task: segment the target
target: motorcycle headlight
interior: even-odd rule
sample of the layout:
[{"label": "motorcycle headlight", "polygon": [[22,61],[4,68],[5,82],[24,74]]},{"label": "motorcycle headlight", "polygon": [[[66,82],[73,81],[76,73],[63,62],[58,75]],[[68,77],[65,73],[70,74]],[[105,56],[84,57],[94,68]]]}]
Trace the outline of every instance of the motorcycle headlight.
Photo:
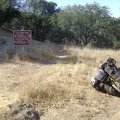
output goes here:
[{"label": "motorcycle headlight", "polygon": [[93,77],[92,79],[91,77],[91,83],[94,85],[95,84],[97,80]]}]

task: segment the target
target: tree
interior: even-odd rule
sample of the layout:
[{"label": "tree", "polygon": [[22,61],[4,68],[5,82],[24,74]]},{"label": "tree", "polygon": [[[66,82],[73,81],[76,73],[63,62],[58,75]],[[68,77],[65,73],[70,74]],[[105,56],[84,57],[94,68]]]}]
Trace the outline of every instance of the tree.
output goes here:
[{"label": "tree", "polygon": [[21,0],[1,0],[0,3],[1,9],[5,10],[7,8],[11,7],[12,8],[19,9],[21,2]]},{"label": "tree", "polygon": [[48,2],[45,0],[25,0],[24,5],[23,3],[23,7],[27,8],[26,9],[26,11],[35,13],[36,14],[47,14],[51,15],[58,11],[57,7],[56,9],[57,5],[57,4],[53,2]]},{"label": "tree", "polygon": [[19,8],[17,0],[1,0],[0,3],[0,4],[2,7],[0,9],[0,13],[2,13],[0,19],[0,25],[3,25],[5,23],[10,23],[10,22],[13,18],[18,17],[20,16],[20,12],[18,10],[18,6]]},{"label": "tree", "polygon": [[[84,6],[80,5],[68,6],[63,9],[58,15],[58,26],[64,31],[69,31],[67,32],[71,33],[72,40],[74,35],[74,41],[78,44],[85,46],[89,44],[90,43],[95,43],[95,44],[99,43],[100,45],[100,42],[102,47],[104,41],[104,48],[106,45],[106,47],[110,47],[112,44],[111,40],[108,45],[107,44],[106,40],[109,41],[109,37],[107,37],[109,33],[107,31],[109,23],[110,24],[109,22],[111,18],[110,16],[109,9],[106,7],[105,6],[101,7],[98,3],[93,3],[95,4],[87,4]],[[68,41],[70,37],[69,35],[68,39]],[[103,39],[102,41],[100,40]]]},{"label": "tree", "polygon": [[114,37],[114,42],[113,40],[114,44],[114,48],[116,49],[120,49],[120,18],[115,19],[117,18],[113,18],[111,21],[111,32],[110,30],[111,33]]},{"label": "tree", "polygon": [[26,11],[27,12],[23,11],[24,25],[24,29],[31,29],[33,31],[33,35],[34,39],[42,41],[45,41],[48,37],[50,33],[52,25],[50,19],[53,14],[59,11],[58,10],[57,8],[56,10],[57,4],[53,2],[48,2],[44,0],[26,0],[24,4],[25,7],[26,5]]}]

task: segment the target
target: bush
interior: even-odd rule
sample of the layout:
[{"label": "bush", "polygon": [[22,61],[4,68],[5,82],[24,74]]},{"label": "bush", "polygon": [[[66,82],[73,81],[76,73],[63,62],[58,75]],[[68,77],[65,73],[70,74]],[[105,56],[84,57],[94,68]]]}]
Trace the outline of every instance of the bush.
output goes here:
[{"label": "bush", "polygon": [[114,43],[114,49],[120,49],[120,42],[118,41]]}]

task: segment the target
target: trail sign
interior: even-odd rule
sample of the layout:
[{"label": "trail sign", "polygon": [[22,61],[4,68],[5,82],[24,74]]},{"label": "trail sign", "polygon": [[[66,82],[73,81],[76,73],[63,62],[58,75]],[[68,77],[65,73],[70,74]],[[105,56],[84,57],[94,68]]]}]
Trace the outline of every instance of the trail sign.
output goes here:
[{"label": "trail sign", "polygon": [[14,30],[13,33],[14,45],[30,45],[31,43],[32,38],[31,31],[32,30]]}]

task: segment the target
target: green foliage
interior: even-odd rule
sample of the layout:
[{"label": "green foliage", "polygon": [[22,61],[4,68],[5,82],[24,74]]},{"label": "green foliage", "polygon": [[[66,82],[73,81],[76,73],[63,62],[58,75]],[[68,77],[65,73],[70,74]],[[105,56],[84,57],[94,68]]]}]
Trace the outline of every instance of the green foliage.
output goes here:
[{"label": "green foliage", "polygon": [[18,8],[17,0],[1,0],[0,3],[0,4],[2,7],[0,9],[0,14],[1,12],[0,17],[0,26],[4,24],[5,23],[9,23],[13,20],[12,19],[17,17],[17,19],[20,15],[20,11],[19,13]]},{"label": "green foliage", "polygon": [[[64,9],[66,10],[61,11],[58,15],[58,23],[62,30],[71,32],[71,35],[74,35],[75,37],[76,44],[87,45],[91,40],[95,40],[99,35],[100,34],[104,34],[104,32],[107,20],[105,15],[107,14],[96,4],[91,5],[81,6],[82,5],[77,6],[75,5],[71,7],[72,6],[68,6]],[[95,9],[92,9],[93,8]]]},{"label": "green foliage", "polygon": [[43,15],[47,14],[51,15],[55,13],[58,9],[56,9],[57,5],[56,3],[52,2],[48,2],[45,0],[25,0],[25,4],[24,2],[23,7],[26,7],[26,11],[35,13],[36,14],[43,14]]},{"label": "green foliage", "polygon": [[33,38],[37,40],[43,41],[47,40],[47,39],[49,36],[51,29],[52,25],[51,27],[51,22],[50,20],[52,15],[57,12],[58,9],[56,9],[57,5],[56,3],[52,2],[48,2],[44,0],[26,0],[23,5],[26,9],[22,10],[23,11],[22,13],[23,19],[22,17],[23,21],[23,27],[24,29],[28,29],[32,30],[33,34]]},{"label": "green foliage", "polygon": [[[109,8],[105,7],[107,6],[102,6],[102,7],[97,3],[93,3],[95,4],[87,4],[84,6],[81,5],[67,6],[63,9],[57,15],[57,25],[59,29],[63,31],[63,36],[65,36],[63,39],[64,42],[64,38],[65,39],[70,42],[74,42],[73,41],[78,45],[84,46],[88,46],[102,48],[113,48],[115,40],[117,40],[118,42],[120,35],[120,29],[118,20],[115,19],[115,21],[110,15]],[[65,33],[69,33],[69,35],[67,34]]]},{"label": "green foliage", "polygon": [[114,41],[114,47],[112,48],[116,49],[120,49],[120,41],[116,41],[115,43]]}]

